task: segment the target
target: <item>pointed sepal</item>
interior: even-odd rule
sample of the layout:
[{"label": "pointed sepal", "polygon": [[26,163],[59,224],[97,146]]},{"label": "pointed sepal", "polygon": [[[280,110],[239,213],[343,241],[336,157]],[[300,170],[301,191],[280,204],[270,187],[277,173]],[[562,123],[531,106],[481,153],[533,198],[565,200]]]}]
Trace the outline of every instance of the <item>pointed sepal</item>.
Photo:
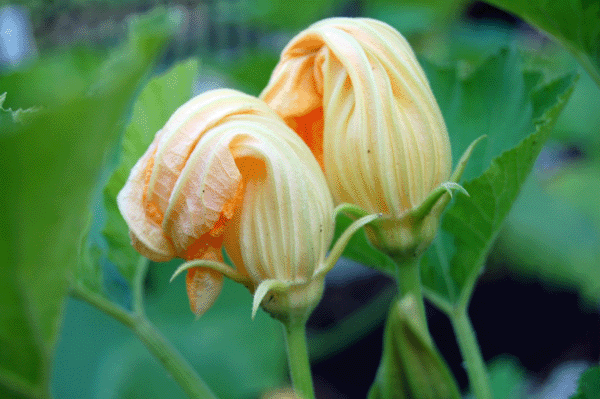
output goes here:
[{"label": "pointed sepal", "polygon": [[254,293],[253,299],[252,316],[253,320],[259,307],[267,295],[271,293],[272,296],[266,302],[270,302],[274,297],[275,292],[279,293],[284,292],[289,288],[290,284],[274,279],[269,279],[261,282]]},{"label": "pointed sepal", "polygon": [[341,235],[334,245],[323,265],[316,270],[315,276],[323,276],[331,270],[343,252],[352,236],[360,229],[375,220],[383,216],[381,213],[377,214],[369,214],[360,208],[350,204],[342,204],[334,210],[336,218],[339,213],[345,213],[352,217],[360,216],[360,218],[352,223]]}]

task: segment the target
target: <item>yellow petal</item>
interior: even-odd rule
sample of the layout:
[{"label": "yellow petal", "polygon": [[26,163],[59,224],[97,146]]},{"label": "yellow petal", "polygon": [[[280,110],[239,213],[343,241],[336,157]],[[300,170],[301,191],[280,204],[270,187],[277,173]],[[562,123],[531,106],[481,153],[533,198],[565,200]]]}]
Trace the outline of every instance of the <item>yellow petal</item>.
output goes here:
[{"label": "yellow petal", "polygon": [[382,22],[361,18],[333,18],[318,22],[296,36],[284,49],[279,63],[261,96],[304,140],[321,162],[336,202],[349,202],[359,205],[371,213],[381,212],[397,216],[420,204],[434,188],[449,178],[451,159],[449,140],[443,118],[431,91],[425,75],[408,43],[397,31]]},{"label": "yellow petal", "polygon": [[231,118],[231,123],[228,127],[232,133],[230,140],[232,152],[243,178],[244,190],[243,204],[226,231],[225,245],[228,253],[236,265],[243,264],[249,275],[257,282],[269,279],[291,282],[307,281],[311,278],[316,267],[322,263],[333,236],[333,203],[321,169],[307,146],[281,120],[256,117],[249,119],[237,116]]}]

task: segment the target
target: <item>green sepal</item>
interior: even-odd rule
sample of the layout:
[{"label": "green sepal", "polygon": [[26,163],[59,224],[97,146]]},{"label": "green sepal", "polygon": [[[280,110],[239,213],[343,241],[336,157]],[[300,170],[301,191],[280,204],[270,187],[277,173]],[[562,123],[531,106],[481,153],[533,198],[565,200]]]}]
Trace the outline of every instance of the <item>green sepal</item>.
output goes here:
[{"label": "green sepal", "polygon": [[416,300],[411,296],[406,296],[400,300],[395,301],[390,310],[384,333],[384,340],[383,353],[377,374],[368,394],[368,399],[401,399],[405,398],[428,399],[446,398],[455,399],[461,398],[459,390],[452,374],[427,333],[427,327],[419,322]]},{"label": "green sepal", "polygon": [[383,216],[380,214],[369,214],[362,209],[354,205],[345,203],[338,206],[334,211],[334,220],[339,214],[343,213],[347,214],[351,217],[354,218],[358,217],[358,219],[353,221],[344,231],[336,241],[322,267],[318,268],[313,277],[319,276],[323,277],[333,268],[354,234],[363,227]]},{"label": "green sepal", "polygon": [[269,279],[261,282],[258,286],[254,294],[253,300],[252,315],[253,320],[259,307],[266,296],[270,291],[281,292],[285,292],[290,285],[289,283],[284,282],[274,279]]},{"label": "green sepal", "polygon": [[193,260],[180,265],[173,274],[170,279],[170,283],[181,273],[191,268],[200,267],[208,268],[216,271],[224,275],[234,281],[242,284],[251,289],[253,284],[250,278],[242,274],[228,265],[222,262],[207,260]]}]

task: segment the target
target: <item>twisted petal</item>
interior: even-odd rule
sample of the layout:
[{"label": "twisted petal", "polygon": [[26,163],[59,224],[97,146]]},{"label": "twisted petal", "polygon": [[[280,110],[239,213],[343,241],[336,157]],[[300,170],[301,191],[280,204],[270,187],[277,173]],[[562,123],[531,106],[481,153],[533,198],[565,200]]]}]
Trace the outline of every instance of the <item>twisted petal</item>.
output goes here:
[{"label": "twisted petal", "polygon": [[[273,112],[262,102],[255,98],[232,90],[223,89],[210,92],[195,97],[177,110],[157,135],[149,148],[131,171],[129,178],[117,199],[119,208],[129,227],[133,245],[143,255],[155,261],[164,261],[177,256],[187,259],[202,258],[207,251],[218,252],[223,222],[231,217],[236,204],[241,200],[241,177],[231,160],[217,154],[203,160],[205,152],[195,151],[199,140],[211,129],[220,124],[230,116],[240,114],[274,116]],[[189,161],[194,152],[193,160]]]},{"label": "twisted petal", "polygon": [[422,202],[430,191],[448,178],[451,164],[450,146],[442,116],[423,72],[406,40],[394,29],[378,21],[366,19],[333,18],[316,23],[295,37],[286,47],[268,85],[261,96],[307,143],[325,171],[329,185],[337,202],[351,202],[359,205],[369,212],[382,212],[398,216]]},{"label": "twisted petal", "polygon": [[[333,236],[333,202],[321,169],[304,142],[262,100],[231,90],[216,90],[199,96],[180,107],[156,136],[150,147],[134,167],[128,180],[118,197],[119,208],[129,226],[133,243],[139,252],[155,261],[163,261],[177,256],[188,260],[204,259],[218,262],[222,260],[221,249],[224,242],[240,276],[249,276],[255,288],[262,280],[274,278],[284,281],[304,281],[310,279],[314,270],[322,261]],[[195,267],[188,270],[186,281],[192,310],[199,315],[212,305],[222,287],[222,273],[209,267]]]}]

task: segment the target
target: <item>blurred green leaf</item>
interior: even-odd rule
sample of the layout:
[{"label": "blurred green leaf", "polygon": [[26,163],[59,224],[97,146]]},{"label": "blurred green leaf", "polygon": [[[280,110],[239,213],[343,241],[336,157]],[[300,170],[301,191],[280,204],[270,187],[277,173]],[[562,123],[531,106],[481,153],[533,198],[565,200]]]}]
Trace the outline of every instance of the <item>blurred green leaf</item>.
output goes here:
[{"label": "blurred green leaf", "polygon": [[68,51],[56,51],[50,54],[45,54],[35,63],[22,70],[17,70],[5,76],[0,76],[0,86],[8,95],[6,106],[14,108],[28,108],[36,106],[50,107],[70,101],[74,101],[85,94],[91,83],[98,78],[100,65],[106,61],[107,54],[103,51],[86,48],[75,48]]},{"label": "blurred green leaf", "polygon": [[600,87],[595,84],[587,74],[583,74],[578,82],[574,91],[557,122],[552,137],[559,140],[568,145],[573,144],[580,146],[586,157],[586,155],[600,159]]},{"label": "blurred green leaf", "polygon": [[80,245],[79,243],[78,265],[73,272],[74,280],[88,288],[94,292],[102,292],[103,282],[103,273],[102,266],[100,262],[102,255],[102,251],[90,238],[90,232],[93,221],[93,216],[91,212],[88,215],[88,220],[81,234]]},{"label": "blurred green leaf", "polygon": [[[160,28],[167,25],[165,12],[158,12],[132,22],[129,42],[119,49],[95,73],[81,74],[93,79],[80,86],[89,88],[84,96],[58,95],[23,126],[3,126],[0,135],[0,168],[3,176],[0,188],[0,237],[0,250],[5,256],[3,276],[0,283],[0,393],[33,398],[48,397],[48,378],[69,279],[76,267],[80,237],[85,226],[91,194],[108,151],[115,143],[137,87],[167,40],[167,36]],[[29,71],[34,75],[44,69],[43,60],[28,71],[0,78],[1,87],[19,87],[13,80],[21,81],[24,86],[39,81],[34,78],[27,80]],[[55,87],[61,86],[62,72],[49,77]],[[68,85],[71,79],[67,76],[63,84]]]},{"label": "blurred green leaf", "polygon": [[[561,180],[560,173],[549,182],[541,173],[532,174],[525,184],[507,219],[507,224],[500,234],[495,254],[503,256],[498,261],[515,271],[517,275],[527,278],[532,276],[552,285],[576,287],[581,296],[590,306],[594,306],[600,298],[600,225],[594,225],[594,219],[585,213],[584,207],[579,210],[575,202],[566,201],[553,186]],[[598,185],[597,181],[575,187],[567,198],[581,197],[588,198],[591,206],[595,206],[594,212],[598,214],[597,197],[593,197],[595,189]]]},{"label": "blurred green leaf", "polygon": [[575,395],[571,396],[571,399],[600,399],[600,366],[596,366],[590,368],[584,372],[579,381],[578,389]]},{"label": "blurred green leaf", "polygon": [[175,110],[190,98],[193,82],[197,74],[198,64],[196,60],[191,59],[178,64],[162,75],[151,80],[143,90],[135,103],[130,123],[127,127],[123,138],[121,158],[119,165],[113,173],[104,190],[104,203],[106,210],[106,223],[103,233],[109,246],[107,258],[116,265],[123,276],[131,283],[140,255],[132,246],[127,225],[119,212],[116,201],[117,195],[124,185],[134,165],[147,149],[151,143],[157,131],[161,129]]},{"label": "blurred green leaf", "polygon": [[571,74],[540,87],[541,74],[533,72],[522,72],[520,59],[516,51],[502,50],[498,55],[491,57],[470,75],[461,78],[455,68],[437,68],[425,63],[426,71],[447,123],[455,161],[471,141],[482,134],[487,134],[489,139],[474,152],[463,178],[470,180],[462,185],[471,196],[458,195],[443,219],[440,233],[424,257],[422,267],[422,280],[428,296],[446,310],[459,303],[466,307],[475,282],[481,271],[491,246],[522,185],[550,132],[555,121],[573,89],[575,78]]},{"label": "blurred green leaf", "polygon": [[556,177],[549,182],[548,187],[548,191],[566,200],[590,220],[595,224],[597,230],[600,232],[600,209],[598,206],[598,198],[600,198],[600,158],[596,158],[595,160],[587,165],[577,165],[571,168],[565,167],[560,171]]},{"label": "blurred green leaf", "polygon": [[389,24],[395,28],[404,35],[408,35],[425,33],[434,29],[440,30],[454,22],[459,14],[468,2],[464,0],[456,1],[422,0],[371,0],[369,1],[363,1],[363,10],[364,16],[380,20]]},{"label": "blurred green leaf", "polygon": [[38,107],[32,107],[24,110],[20,108],[16,110],[9,108],[7,109],[3,106],[6,99],[7,92],[0,94],[0,125],[3,129],[13,128],[17,125],[25,123],[31,119],[34,114],[40,110]]},{"label": "blurred green leaf", "polygon": [[[279,55],[269,51],[254,50],[245,54],[239,59],[238,59],[228,68],[225,71],[234,82],[239,90],[251,95],[258,96],[265,87],[266,87],[272,73],[279,60]],[[223,66],[215,65],[213,66],[223,71]]]},{"label": "blurred green leaf", "polygon": [[568,49],[576,58],[600,88],[600,0],[531,0],[527,1],[517,0],[487,0],[491,4],[515,14],[532,25],[548,33]]},{"label": "blurred green leaf", "polygon": [[347,0],[341,1],[327,0],[303,2],[301,6],[293,1],[281,0],[247,0],[247,14],[250,18],[250,22],[254,25],[273,30],[280,30],[293,31],[305,29],[311,24],[321,19],[329,17],[340,11],[343,6],[348,2]]},{"label": "blurred green leaf", "polygon": [[502,357],[492,361],[489,368],[490,383],[495,399],[507,399],[524,397],[526,385],[525,374],[523,369],[516,358],[508,357]]}]

